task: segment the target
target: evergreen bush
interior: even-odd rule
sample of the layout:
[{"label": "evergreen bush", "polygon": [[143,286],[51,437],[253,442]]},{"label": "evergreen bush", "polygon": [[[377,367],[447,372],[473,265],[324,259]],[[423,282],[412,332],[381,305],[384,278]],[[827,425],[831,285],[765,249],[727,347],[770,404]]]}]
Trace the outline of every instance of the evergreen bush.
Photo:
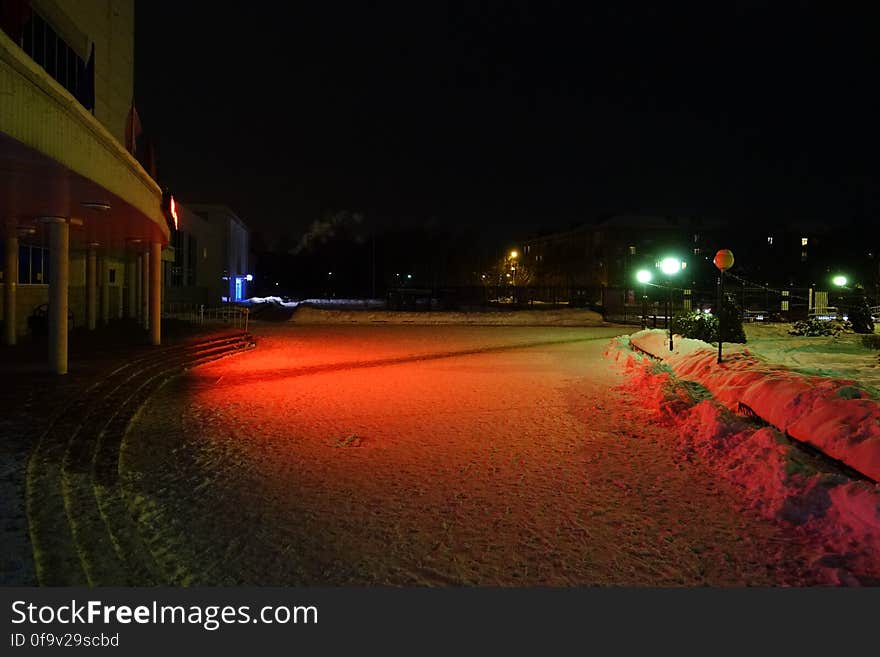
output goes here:
[{"label": "evergreen bush", "polygon": [[737,343],[746,343],[746,338],[742,323],[742,309],[734,296],[729,294],[725,294],[722,306],[720,310],[720,316],[722,331],[722,339],[724,342]]},{"label": "evergreen bush", "polygon": [[837,336],[844,332],[848,332],[852,330],[851,322],[834,319],[827,320],[816,318],[811,318],[806,320],[795,322],[792,327],[788,332],[792,335],[809,337],[828,336]]},{"label": "evergreen bush", "polygon": [[874,324],[870,305],[865,297],[863,297],[851,306],[847,312],[848,319],[852,326],[853,333],[861,334],[870,334],[874,333]]},{"label": "evergreen bush", "polygon": [[712,342],[717,341],[718,325],[717,317],[699,310],[695,310],[690,312],[674,316],[672,322],[672,332],[687,338],[697,339],[707,342]]},{"label": "evergreen bush", "polygon": [[[672,331],[687,338],[697,339],[707,342],[718,342],[718,316],[698,310],[676,315],[672,320]],[[742,312],[732,295],[725,295],[721,311],[723,342],[745,343],[746,339],[742,323]]]}]

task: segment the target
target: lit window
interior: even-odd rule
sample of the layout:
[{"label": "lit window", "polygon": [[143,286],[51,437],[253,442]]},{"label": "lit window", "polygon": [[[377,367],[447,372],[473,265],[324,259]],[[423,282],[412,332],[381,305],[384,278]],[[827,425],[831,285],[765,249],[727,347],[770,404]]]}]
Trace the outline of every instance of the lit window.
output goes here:
[{"label": "lit window", "polygon": [[700,255],[701,251],[701,249],[699,248],[694,248],[693,250],[693,254],[696,256]]},{"label": "lit window", "polygon": [[631,255],[635,255],[636,253],[636,246],[629,246],[629,254]]},{"label": "lit window", "polygon": [[801,245],[804,246],[804,247],[808,245],[808,238],[806,237],[802,237],[801,240]]},{"label": "lit window", "polygon": [[767,240],[768,245],[773,245],[773,237],[768,235]]}]

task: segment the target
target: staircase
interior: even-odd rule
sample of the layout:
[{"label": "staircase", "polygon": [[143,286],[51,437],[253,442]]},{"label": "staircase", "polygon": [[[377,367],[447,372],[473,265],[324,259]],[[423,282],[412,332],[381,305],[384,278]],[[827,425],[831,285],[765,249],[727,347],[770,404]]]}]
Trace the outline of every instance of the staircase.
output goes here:
[{"label": "staircase", "polygon": [[255,344],[249,335],[235,335],[199,343],[174,346],[154,351],[125,363],[80,393],[51,423],[37,441],[28,461],[26,484],[26,500],[29,529],[38,583],[51,586],[147,586],[163,584],[165,580],[141,538],[119,487],[119,457],[122,440],[129,426],[150,396],[168,381],[193,367],[254,348]]}]

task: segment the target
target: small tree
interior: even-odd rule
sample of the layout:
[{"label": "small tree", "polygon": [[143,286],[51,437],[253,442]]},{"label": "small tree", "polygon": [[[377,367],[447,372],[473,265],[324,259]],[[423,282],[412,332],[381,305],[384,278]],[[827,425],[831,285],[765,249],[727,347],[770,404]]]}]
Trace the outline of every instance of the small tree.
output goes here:
[{"label": "small tree", "polygon": [[853,332],[860,334],[869,334],[874,333],[874,325],[871,308],[866,298],[863,295],[859,300],[851,305],[847,312],[849,322],[851,323]]},{"label": "small tree", "polygon": [[742,310],[734,295],[729,294],[725,294],[723,300],[722,307],[719,309],[718,314],[721,324],[722,342],[743,343],[747,342],[742,323]]},{"label": "small tree", "polygon": [[[676,315],[672,322],[672,331],[684,337],[717,343],[718,337],[719,317],[716,313],[709,314],[697,309],[688,313]],[[742,324],[742,313],[733,295],[725,295],[724,302],[721,309],[720,316],[722,323],[723,342],[745,343],[746,339]]]},{"label": "small tree", "polygon": [[706,342],[713,342],[717,341],[718,329],[718,321],[716,316],[698,310],[694,310],[686,313],[674,315],[671,326],[672,332],[687,338],[697,339]]}]

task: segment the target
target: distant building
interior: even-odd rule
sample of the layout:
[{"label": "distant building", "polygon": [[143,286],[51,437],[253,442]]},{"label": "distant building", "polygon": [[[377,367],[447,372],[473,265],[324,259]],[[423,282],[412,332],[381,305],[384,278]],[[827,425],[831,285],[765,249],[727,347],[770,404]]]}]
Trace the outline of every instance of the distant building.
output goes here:
[{"label": "distant building", "polygon": [[164,262],[163,280],[164,284],[163,309],[172,312],[184,306],[206,305],[210,307],[218,304],[226,289],[223,279],[224,265],[224,231],[194,212],[186,204],[177,204],[179,230],[172,232],[171,257]]},{"label": "distant building", "polygon": [[858,281],[870,294],[876,294],[877,256],[870,244],[861,245],[858,231],[832,227],[819,222],[773,222],[742,224],[712,218],[618,215],[596,224],[584,224],[575,228],[526,240],[522,245],[523,265],[530,268],[532,285],[585,290],[591,301],[602,303],[604,289],[613,288],[626,290],[636,287],[635,274],[641,267],[654,271],[660,259],[671,255],[682,259],[688,267],[677,280],[681,288],[708,289],[714,285],[718,273],[711,262],[718,249],[727,248],[734,252],[736,263],[731,273],[755,285],[771,287],[829,288],[832,272],[846,273],[852,282]]},{"label": "distant building", "polygon": [[220,244],[222,263],[221,278],[224,283],[220,301],[240,301],[249,297],[248,284],[253,277],[249,267],[249,229],[243,220],[231,209],[223,205],[199,204],[190,204],[189,208],[220,233]]},{"label": "distant building", "polygon": [[635,215],[618,215],[596,224],[587,224],[562,232],[541,236],[524,242],[522,249],[524,258],[523,264],[531,269],[535,284],[595,288],[625,286],[638,268],[651,267],[666,254],[674,253],[687,260],[704,259],[711,250],[710,245],[717,241],[716,237],[724,224],[717,220],[688,217],[666,217]]}]

